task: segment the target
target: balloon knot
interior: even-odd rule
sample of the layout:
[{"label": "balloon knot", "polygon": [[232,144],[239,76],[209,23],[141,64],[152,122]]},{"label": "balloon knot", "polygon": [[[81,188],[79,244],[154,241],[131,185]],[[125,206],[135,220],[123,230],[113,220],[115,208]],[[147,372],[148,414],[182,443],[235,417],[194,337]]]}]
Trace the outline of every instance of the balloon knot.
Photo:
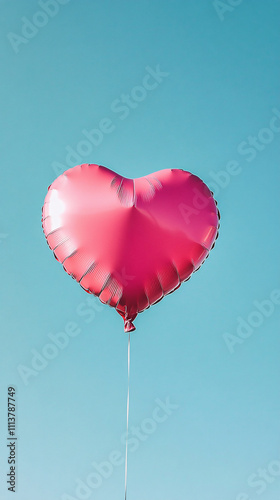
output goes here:
[{"label": "balloon knot", "polygon": [[136,329],[132,321],[133,320],[127,319],[129,320],[124,320],[124,331],[127,333],[135,330]]}]

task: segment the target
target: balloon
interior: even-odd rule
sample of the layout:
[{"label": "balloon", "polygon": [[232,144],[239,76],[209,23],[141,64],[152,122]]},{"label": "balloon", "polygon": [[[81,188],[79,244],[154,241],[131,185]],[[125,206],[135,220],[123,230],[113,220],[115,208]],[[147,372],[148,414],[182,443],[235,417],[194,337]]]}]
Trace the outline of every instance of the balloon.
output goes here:
[{"label": "balloon", "polygon": [[56,179],[49,188],[43,208],[42,227],[49,246],[67,273],[73,277],[86,291],[99,297],[100,301],[114,308],[123,317],[125,332],[135,330],[133,321],[138,314],[159,301],[166,295],[174,291],[196,271],[206,259],[218,236],[219,220],[219,213],[211,192],[197,176],[180,169],[167,169],[136,179],[125,178],[102,166],[91,164],[83,164],[70,169]]}]

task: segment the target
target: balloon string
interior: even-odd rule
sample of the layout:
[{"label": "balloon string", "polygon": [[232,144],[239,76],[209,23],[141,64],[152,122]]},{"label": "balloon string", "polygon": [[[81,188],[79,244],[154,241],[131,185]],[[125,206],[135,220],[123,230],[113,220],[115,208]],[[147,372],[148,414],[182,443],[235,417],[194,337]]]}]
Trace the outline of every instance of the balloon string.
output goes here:
[{"label": "balloon string", "polygon": [[130,334],[129,332],[128,339],[128,383],[127,402],[127,418],[126,437],[126,442],[125,461],[125,500],[127,500],[127,472],[128,452],[128,434],[129,414],[129,391],[130,371]]}]

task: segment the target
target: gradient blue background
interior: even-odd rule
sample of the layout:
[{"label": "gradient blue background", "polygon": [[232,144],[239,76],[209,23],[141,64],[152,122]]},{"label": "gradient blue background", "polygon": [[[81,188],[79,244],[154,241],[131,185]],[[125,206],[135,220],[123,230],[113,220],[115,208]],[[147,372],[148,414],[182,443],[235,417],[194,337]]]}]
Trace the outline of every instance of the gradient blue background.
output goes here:
[{"label": "gradient blue background", "polygon": [[[220,237],[206,264],[186,285],[137,318],[131,353],[131,425],[137,425],[152,415],[156,398],[169,399],[179,406],[129,458],[128,500],[235,500],[242,491],[252,500],[260,497],[246,484],[248,476],[279,458],[279,339],[277,333],[280,305],[231,355],[223,338],[225,332],[236,334],[238,315],[246,319],[254,309],[253,301],[266,299],[279,284],[279,223],[276,216],[279,209],[279,133],[251,162],[237,150],[240,143],[269,125],[273,107],[279,107],[279,1],[243,1],[220,19],[211,1],[110,1],[70,0],[53,19],[15,53],[7,37],[8,32],[21,33],[23,15],[29,19],[39,10],[37,1],[1,1],[2,127],[0,248],[2,263],[1,298],[0,418],[1,458],[0,496],[5,500],[13,496],[6,491],[7,456],[6,445],[6,386],[15,384],[18,392],[18,492],[12,497],[21,500],[60,500],[67,493],[75,498],[75,478],[85,479],[92,469],[91,462],[106,460],[113,449],[125,452],[120,440],[126,425],[127,343],[121,318],[111,309],[101,305],[95,297],[90,298],[57,264],[48,248],[41,229],[41,209],[47,188],[56,176],[52,164],[56,161],[66,165],[66,145],[75,149],[85,129],[95,128],[103,117],[111,117],[116,129],[82,161],[103,164],[128,177],[138,177],[159,169],[175,167],[191,171],[211,183],[211,172],[224,171],[229,160],[237,160],[243,171],[215,194],[222,214]],[[18,372],[18,365],[31,366],[32,348],[42,352],[50,333],[59,333],[69,321],[75,321],[82,331],[36,377],[31,375],[26,386]],[[146,66],[157,66],[170,75],[122,120],[110,110],[112,102],[142,83]],[[124,471],[121,465],[89,498],[94,499],[123,499]],[[280,492],[280,476],[266,488],[261,499],[276,500]],[[78,315],[77,307],[87,307],[96,313],[90,317]]]}]

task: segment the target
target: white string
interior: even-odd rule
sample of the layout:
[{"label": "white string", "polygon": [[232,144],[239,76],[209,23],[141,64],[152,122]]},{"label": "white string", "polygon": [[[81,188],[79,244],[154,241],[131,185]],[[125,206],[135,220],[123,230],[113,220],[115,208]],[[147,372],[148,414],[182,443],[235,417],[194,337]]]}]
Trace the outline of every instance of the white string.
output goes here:
[{"label": "white string", "polygon": [[126,438],[126,443],[125,462],[125,500],[127,500],[127,476],[128,448],[128,433],[129,413],[129,390],[130,370],[130,334],[129,332],[128,339],[128,383],[127,402],[127,419]]}]

